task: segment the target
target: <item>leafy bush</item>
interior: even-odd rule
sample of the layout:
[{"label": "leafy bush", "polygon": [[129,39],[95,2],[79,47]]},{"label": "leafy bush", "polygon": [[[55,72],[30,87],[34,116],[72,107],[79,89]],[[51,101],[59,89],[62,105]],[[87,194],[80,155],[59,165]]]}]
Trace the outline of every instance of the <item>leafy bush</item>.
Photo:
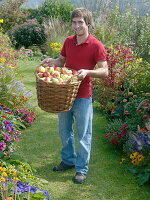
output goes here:
[{"label": "leafy bush", "polygon": [[18,107],[19,106],[23,105],[29,100],[28,97],[31,96],[31,92],[27,91],[24,85],[20,82],[16,81],[17,78],[15,70],[17,70],[17,64],[20,53],[19,51],[15,51],[11,46],[10,40],[9,39],[6,35],[0,34],[1,45],[0,46],[0,102],[4,104],[6,106],[10,108]]},{"label": "leafy bush", "polygon": [[36,19],[32,19],[34,20],[28,20],[24,23],[21,25],[15,26],[9,33],[9,37],[10,35],[11,40],[15,45],[17,48],[20,47],[24,46],[26,48],[33,45],[41,45],[45,42],[46,38],[44,31],[44,27],[41,25],[37,23]]},{"label": "leafy bush", "polygon": [[113,121],[109,121],[109,123],[107,125],[105,133],[106,133],[105,137],[109,140],[110,143],[115,145],[119,147],[120,147],[127,141],[128,137],[127,129],[128,125],[123,122],[122,120],[118,119],[114,119]]},{"label": "leafy bush", "polygon": [[35,18],[39,21],[38,22],[42,24],[44,19],[50,18],[50,17],[54,18],[58,18],[64,21],[65,22],[70,22],[70,14],[73,9],[73,6],[70,1],[64,1],[64,2],[57,0],[47,0],[37,9],[31,9],[27,10],[31,13],[29,17],[30,18]]},{"label": "leafy bush", "polygon": [[112,45],[125,44],[129,46],[133,47],[133,51],[135,52],[137,57],[141,57],[148,61],[150,53],[149,49],[150,39],[149,29],[150,29],[149,17],[148,15],[142,16],[140,16],[135,12],[131,9],[127,9],[122,13],[120,12],[119,7],[116,7],[112,9],[107,9],[105,14],[102,13],[101,15],[96,18],[95,23],[95,34],[97,38],[101,40],[104,44],[108,46]]},{"label": "leafy bush", "polygon": [[26,0],[16,0],[18,1],[10,0],[7,0],[3,1],[0,5],[0,16],[2,20],[3,18],[4,22],[2,25],[3,31],[6,32],[11,29],[12,29],[12,27],[18,24],[19,24],[23,23],[28,15],[28,13],[21,7],[22,5]]},{"label": "leafy bush", "polygon": [[141,57],[141,59],[137,59],[136,62],[135,62],[126,69],[127,79],[129,83],[130,81],[130,88],[134,94],[139,94],[142,90],[144,94],[145,93],[149,91],[150,91],[150,63],[149,63],[145,61],[143,62]]}]

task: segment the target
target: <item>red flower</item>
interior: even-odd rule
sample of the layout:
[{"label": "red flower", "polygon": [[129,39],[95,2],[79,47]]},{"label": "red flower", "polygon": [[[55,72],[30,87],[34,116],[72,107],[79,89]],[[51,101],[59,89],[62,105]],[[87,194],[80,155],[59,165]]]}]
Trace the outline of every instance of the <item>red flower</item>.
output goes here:
[{"label": "red flower", "polygon": [[138,110],[138,113],[142,113],[142,110]]},{"label": "red flower", "polygon": [[148,115],[143,115],[143,119],[147,119],[148,117]]},{"label": "red flower", "polygon": [[128,111],[124,111],[124,114],[128,114],[129,112]]},{"label": "red flower", "polygon": [[3,115],[0,117],[7,118],[7,116],[5,115]]},{"label": "red flower", "polygon": [[150,105],[146,102],[142,103],[142,106],[146,106]]},{"label": "red flower", "polygon": [[106,134],[105,137],[107,138],[113,135],[113,133],[108,133],[110,134]]},{"label": "red flower", "polygon": [[10,112],[7,113],[10,115],[12,115],[12,113]]},{"label": "red flower", "polygon": [[111,144],[117,144],[118,143],[118,139],[116,138],[112,138],[110,141]]},{"label": "red flower", "polygon": [[141,128],[140,131],[142,133],[144,133],[148,131],[149,130],[145,127],[143,128]]}]

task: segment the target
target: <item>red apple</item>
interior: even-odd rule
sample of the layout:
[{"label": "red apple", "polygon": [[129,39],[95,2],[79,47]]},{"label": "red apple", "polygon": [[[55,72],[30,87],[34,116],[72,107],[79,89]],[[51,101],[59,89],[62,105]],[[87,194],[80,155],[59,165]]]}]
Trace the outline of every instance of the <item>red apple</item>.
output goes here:
[{"label": "red apple", "polygon": [[43,73],[43,77],[49,77],[50,75],[51,74],[47,71]]}]

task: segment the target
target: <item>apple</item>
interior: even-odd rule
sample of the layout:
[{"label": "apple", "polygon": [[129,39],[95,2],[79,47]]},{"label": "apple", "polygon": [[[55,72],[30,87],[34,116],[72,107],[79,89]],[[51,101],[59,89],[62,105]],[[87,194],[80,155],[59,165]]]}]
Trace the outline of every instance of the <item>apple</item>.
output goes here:
[{"label": "apple", "polygon": [[39,72],[43,73],[44,71],[45,73],[45,68],[43,66],[39,66],[38,71]]},{"label": "apple", "polygon": [[43,73],[43,77],[49,77],[50,75],[51,74],[47,71]]},{"label": "apple", "polygon": [[56,71],[52,72],[52,76],[55,78],[59,78],[60,77],[60,73],[61,72]]},{"label": "apple", "polygon": [[62,71],[61,67],[57,67],[56,66],[55,71],[61,72]]},{"label": "apple", "polygon": [[54,71],[54,67],[50,66],[52,67],[49,67],[49,72],[52,74]]},{"label": "apple", "polygon": [[56,78],[52,78],[52,83],[58,84],[59,82],[60,81]]},{"label": "apple", "polygon": [[75,71],[74,69],[72,72],[73,75],[76,75],[77,73],[76,69]]},{"label": "apple", "polygon": [[51,82],[51,78],[50,77],[46,77],[45,76],[44,81],[49,82]]}]

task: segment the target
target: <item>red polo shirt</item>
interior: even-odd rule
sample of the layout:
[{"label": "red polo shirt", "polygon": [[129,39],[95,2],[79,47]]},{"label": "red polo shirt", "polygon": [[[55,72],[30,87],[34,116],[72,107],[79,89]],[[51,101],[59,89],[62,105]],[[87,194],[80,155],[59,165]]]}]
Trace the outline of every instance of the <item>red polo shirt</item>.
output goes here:
[{"label": "red polo shirt", "polygon": [[[90,34],[89,35],[89,36],[85,42],[79,45],[77,45],[77,43],[76,36],[71,36],[67,37],[64,43],[61,53],[62,56],[66,57],[66,67],[69,68],[76,70],[85,69],[93,70],[95,66],[98,61],[104,61],[106,60],[106,56],[104,47],[102,43]],[[88,76],[81,82],[77,96],[77,98],[89,98],[92,94],[92,82],[91,84],[92,78]]]}]

